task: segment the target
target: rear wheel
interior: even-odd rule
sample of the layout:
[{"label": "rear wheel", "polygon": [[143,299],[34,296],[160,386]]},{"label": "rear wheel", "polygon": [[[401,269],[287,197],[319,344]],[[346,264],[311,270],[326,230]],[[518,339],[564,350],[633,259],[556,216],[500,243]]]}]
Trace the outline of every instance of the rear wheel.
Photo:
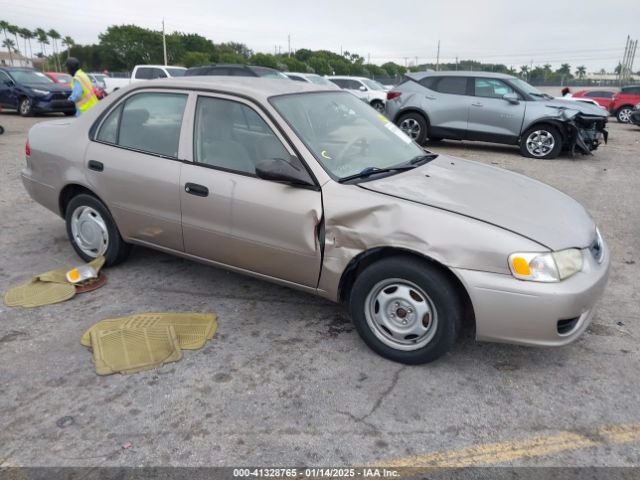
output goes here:
[{"label": "rear wheel", "polygon": [[420,145],[425,143],[427,136],[427,123],[425,118],[417,113],[413,112],[400,116],[396,123],[403,132],[413,140]]},{"label": "rear wheel", "polygon": [[67,116],[71,116],[75,115],[75,112],[64,112],[64,115]]},{"label": "rear wheel", "polygon": [[117,264],[125,260],[130,250],[130,245],[124,242],[110,213],[101,201],[89,194],[81,194],[72,198],[67,206],[65,217],[68,237],[77,254],[85,261],[90,261],[101,255],[105,256],[105,264],[108,266]]},{"label": "rear wheel", "polygon": [[384,113],[385,109],[385,106],[383,102],[379,100],[375,100],[370,103],[370,104],[375,110],[381,113]]},{"label": "rear wheel", "polygon": [[21,116],[25,117],[32,116],[33,114],[33,103],[31,99],[27,97],[24,97],[19,101],[18,110]]},{"label": "rear wheel", "polygon": [[546,125],[537,125],[530,128],[523,134],[520,145],[520,149],[523,156],[541,159],[552,159],[558,156],[562,147],[562,137],[556,128]]},{"label": "rear wheel", "polygon": [[630,117],[634,109],[630,106],[624,106],[620,108],[619,108],[616,114],[617,121],[621,123],[630,123]]},{"label": "rear wheel", "polygon": [[408,364],[419,364],[431,362],[446,353],[455,342],[459,333],[463,314],[462,303],[456,287],[447,275],[439,269],[428,264],[408,257],[391,257],[372,264],[357,277],[350,294],[350,311],[353,323],[365,343],[381,356],[397,362]]}]

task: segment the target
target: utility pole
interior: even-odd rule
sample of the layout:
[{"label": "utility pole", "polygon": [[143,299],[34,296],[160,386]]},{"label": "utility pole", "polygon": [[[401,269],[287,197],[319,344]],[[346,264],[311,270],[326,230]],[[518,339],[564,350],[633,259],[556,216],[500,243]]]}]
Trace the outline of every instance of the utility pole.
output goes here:
[{"label": "utility pole", "polygon": [[405,63],[405,68],[408,68],[408,57],[404,57]]},{"label": "utility pole", "polygon": [[164,65],[166,66],[168,62],[167,61],[167,54],[166,43],[165,30],[165,26],[164,17],[162,20],[162,33],[163,45],[163,49]]},{"label": "utility pole", "polygon": [[437,49],[437,54],[436,69],[437,71],[439,70],[439,66],[440,48],[440,40],[438,40]]},{"label": "utility pole", "polygon": [[415,65],[417,68],[418,64],[418,56],[415,56]]},{"label": "utility pole", "polygon": [[456,56],[455,63],[456,61],[455,67],[456,72],[458,69],[458,56]]},{"label": "utility pole", "polygon": [[291,37],[289,33],[288,38],[288,56],[291,57]]}]

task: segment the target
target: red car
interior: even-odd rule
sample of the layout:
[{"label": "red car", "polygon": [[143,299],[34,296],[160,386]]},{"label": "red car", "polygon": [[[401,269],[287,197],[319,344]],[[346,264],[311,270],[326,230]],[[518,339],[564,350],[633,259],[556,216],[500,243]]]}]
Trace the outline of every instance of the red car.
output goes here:
[{"label": "red car", "polygon": [[607,90],[582,90],[572,94],[572,97],[581,98],[588,98],[596,101],[599,105],[608,110],[610,110],[611,104],[613,103],[613,99],[616,92]]},{"label": "red car", "polygon": [[632,86],[626,86],[621,88],[621,91],[614,96],[612,105],[610,106],[609,111],[616,116],[617,120],[622,123],[629,123],[631,114],[633,113],[634,106],[640,103],[640,85],[634,85]]},{"label": "red car", "polygon": [[[55,82],[67,86],[71,87],[72,76],[66,73],[56,72],[44,72],[45,75]],[[95,85],[92,84],[93,91],[97,98],[101,99],[105,96],[104,91]]]}]

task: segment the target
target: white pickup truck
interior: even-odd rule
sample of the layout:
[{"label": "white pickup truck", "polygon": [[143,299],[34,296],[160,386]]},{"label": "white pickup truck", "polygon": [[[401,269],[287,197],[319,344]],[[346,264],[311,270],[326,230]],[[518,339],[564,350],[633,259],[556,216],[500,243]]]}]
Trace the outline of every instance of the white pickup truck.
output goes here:
[{"label": "white pickup truck", "polygon": [[126,78],[106,77],[104,80],[106,88],[105,89],[106,93],[109,94],[134,82],[162,78],[183,76],[187,68],[177,66],[155,65],[138,65],[134,67],[131,78]]}]

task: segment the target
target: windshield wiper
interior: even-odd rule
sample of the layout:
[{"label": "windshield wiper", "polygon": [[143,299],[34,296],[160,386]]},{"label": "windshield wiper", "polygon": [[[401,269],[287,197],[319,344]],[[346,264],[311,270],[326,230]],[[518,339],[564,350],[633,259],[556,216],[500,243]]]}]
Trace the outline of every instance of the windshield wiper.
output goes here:
[{"label": "windshield wiper", "polygon": [[402,164],[386,168],[372,167],[374,166],[367,167],[355,174],[344,177],[339,180],[340,184],[351,180],[365,178],[375,174],[380,174],[403,171],[410,170],[430,161],[434,159],[439,155],[436,154],[427,154],[423,155],[419,155]]}]

